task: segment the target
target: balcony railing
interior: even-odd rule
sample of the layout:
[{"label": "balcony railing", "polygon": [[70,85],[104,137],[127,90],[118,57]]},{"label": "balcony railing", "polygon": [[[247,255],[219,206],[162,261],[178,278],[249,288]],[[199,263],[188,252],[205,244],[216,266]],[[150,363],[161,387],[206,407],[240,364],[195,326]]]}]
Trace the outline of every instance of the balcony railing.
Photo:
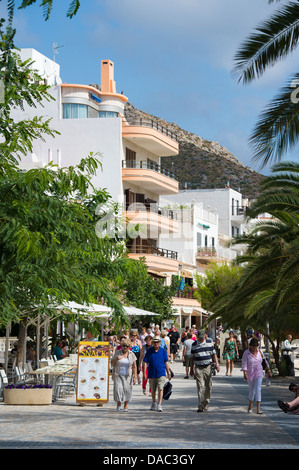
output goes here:
[{"label": "balcony railing", "polygon": [[187,290],[183,290],[177,289],[174,294],[174,297],[179,298],[193,299],[197,299],[194,293],[197,292],[197,289],[192,289],[191,287],[191,290],[185,291]]},{"label": "balcony railing", "polygon": [[147,255],[148,254],[153,254],[175,260],[179,259],[178,258],[178,252],[161,248],[156,247],[149,245],[144,246],[128,247],[130,253],[135,254]]},{"label": "balcony railing", "polygon": [[173,220],[177,220],[177,213],[174,211],[166,209],[160,207],[154,203],[148,203],[146,202],[142,203],[136,202],[138,203],[127,203],[124,205],[124,209],[129,212],[140,211],[152,212],[154,213],[170,219]]},{"label": "balcony railing", "polygon": [[248,208],[247,206],[231,206],[231,212],[232,216],[241,216],[246,215],[246,212]]},{"label": "balcony railing", "polygon": [[198,248],[197,251],[197,255],[198,257],[202,256],[207,257],[215,257],[217,256],[217,252],[215,248],[211,247],[206,247],[202,248]]},{"label": "balcony railing", "polygon": [[158,172],[158,173],[166,176],[177,181],[177,177],[176,177],[175,173],[153,162],[146,161],[128,160],[123,160],[122,163],[122,167],[125,168],[146,169],[152,170]]},{"label": "balcony railing", "polygon": [[131,126],[136,126],[149,127],[154,129],[169,137],[170,138],[175,141],[178,142],[178,136],[167,128],[163,126],[159,123],[158,122],[151,119],[138,118],[130,119],[130,118],[125,121]]}]

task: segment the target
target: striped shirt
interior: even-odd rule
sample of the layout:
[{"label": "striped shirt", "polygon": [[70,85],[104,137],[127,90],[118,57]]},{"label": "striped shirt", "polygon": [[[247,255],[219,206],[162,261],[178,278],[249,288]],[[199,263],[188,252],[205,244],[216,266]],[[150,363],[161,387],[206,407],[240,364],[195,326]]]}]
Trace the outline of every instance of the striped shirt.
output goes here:
[{"label": "striped shirt", "polygon": [[197,366],[201,366],[205,367],[213,363],[213,357],[216,353],[213,343],[211,342],[203,341],[201,344],[199,341],[195,341],[192,345],[191,350],[191,356],[192,354],[194,360],[194,364]]}]

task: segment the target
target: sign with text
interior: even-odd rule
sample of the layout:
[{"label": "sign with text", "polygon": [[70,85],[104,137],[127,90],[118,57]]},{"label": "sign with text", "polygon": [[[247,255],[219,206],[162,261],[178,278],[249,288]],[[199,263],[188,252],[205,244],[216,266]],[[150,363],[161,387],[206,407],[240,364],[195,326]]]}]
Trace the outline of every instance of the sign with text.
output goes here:
[{"label": "sign with text", "polygon": [[110,346],[108,342],[85,341],[83,342],[79,342],[78,351],[78,366],[77,381],[76,402],[107,403],[109,399],[109,380],[110,358]]}]

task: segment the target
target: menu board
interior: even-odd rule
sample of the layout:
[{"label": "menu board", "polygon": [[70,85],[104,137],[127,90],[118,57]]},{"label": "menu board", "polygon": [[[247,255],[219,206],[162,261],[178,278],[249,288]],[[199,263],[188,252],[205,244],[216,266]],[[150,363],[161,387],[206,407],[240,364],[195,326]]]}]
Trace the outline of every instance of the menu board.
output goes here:
[{"label": "menu board", "polygon": [[78,368],[77,379],[76,402],[90,402],[99,403],[108,402],[109,394],[110,344],[107,342],[85,341],[83,342],[79,342],[78,351]]}]

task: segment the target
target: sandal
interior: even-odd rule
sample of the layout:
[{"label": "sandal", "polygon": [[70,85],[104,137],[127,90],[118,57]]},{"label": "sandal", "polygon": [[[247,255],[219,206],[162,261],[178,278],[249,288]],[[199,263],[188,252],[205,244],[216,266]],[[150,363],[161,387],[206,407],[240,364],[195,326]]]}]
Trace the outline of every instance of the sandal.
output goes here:
[{"label": "sandal", "polygon": [[290,407],[290,405],[280,400],[279,399],[277,403],[278,405],[282,410],[283,411],[286,413],[289,411]]},{"label": "sandal", "polygon": [[147,395],[147,393],[144,389],[143,391],[143,394],[146,395]]}]

